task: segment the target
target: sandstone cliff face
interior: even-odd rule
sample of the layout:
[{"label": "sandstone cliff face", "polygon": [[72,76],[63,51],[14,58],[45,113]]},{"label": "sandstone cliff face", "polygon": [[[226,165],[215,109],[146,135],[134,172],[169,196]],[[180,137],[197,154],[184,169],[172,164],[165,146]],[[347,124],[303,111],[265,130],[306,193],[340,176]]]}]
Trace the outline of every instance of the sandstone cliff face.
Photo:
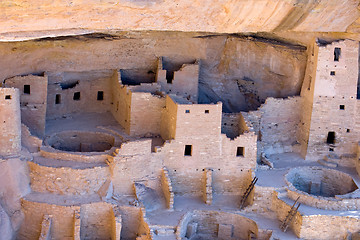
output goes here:
[{"label": "sandstone cliff face", "polygon": [[12,76],[47,71],[86,71],[104,69],[129,69],[126,75],[148,82],[153,81],[157,66],[157,57],[164,56],[165,60],[164,66],[169,69],[179,68],[183,63],[190,63],[200,58],[200,74],[199,79],[200,103],[206,103],[222,101],[225,112],[234,112],[255,109],[269,97],[283,97],[299,94],[306,63],[306,47],[259,38],[247,37],[240,35],[204,35],[184,33],[164,32],[152,32],[144,33],[132,32],[119,35],[93,35],[87,36],[0,44],[0,65],[4,67],[0,74],[2,80]]},{"label": "sandstone cliff face", "polygon": [[[0,36],[4,40],[27,38],[34,36],[34,32],[39,31],[35,36],[54,36],[100,30],[155,30],[230,33],[247,32],[295,31],[314,32],[345,32],[347,28],[359,18],[358,0],[234,0],[214,0],[210,1],[200,0],[122,0],[118,1],[110,0],[74,0],[70,1],[56,0],[17,0],[15,1],[1,1],[0,6],[1,10],[0,17],[0,33],[8,33]],[[26,32],[21,34],[16,32]]]}]

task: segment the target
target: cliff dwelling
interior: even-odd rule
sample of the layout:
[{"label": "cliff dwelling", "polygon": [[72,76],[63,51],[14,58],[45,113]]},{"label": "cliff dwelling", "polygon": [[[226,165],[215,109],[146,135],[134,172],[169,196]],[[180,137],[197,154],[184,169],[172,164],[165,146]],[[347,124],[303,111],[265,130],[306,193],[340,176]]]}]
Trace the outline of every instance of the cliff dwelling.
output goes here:
[{"label": "cliff dwelling", "polygon": [[36,1],[1,1],[0,4],[0,222],[0,240],[24,239],[29,240],[69,239],[80,240],[100,239],[125,240],[225,240],[360,239],[360,4],[359,0],[259,1],[142,0]]}]

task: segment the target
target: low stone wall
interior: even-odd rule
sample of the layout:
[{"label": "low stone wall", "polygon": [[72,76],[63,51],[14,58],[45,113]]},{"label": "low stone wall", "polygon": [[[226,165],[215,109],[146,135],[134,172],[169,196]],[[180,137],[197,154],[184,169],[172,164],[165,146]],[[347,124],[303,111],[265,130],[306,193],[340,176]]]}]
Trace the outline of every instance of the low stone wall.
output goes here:
[{"label": "low stone wall", "polygon": [[360,210],[360,199],[351,197],[352,192],[358,189],[351,176],[343,172],[331,169],[316,167],[298,167],[290,170],[285,176],[285,181],[288,185],[287,196],[291,199],[295,200],[300,196],[299,202],[318,208],[330,210]]},{"label": "low stone wall", "polygon": [[196,229],[193,229],[192,234],[196,234],[202,237],[209,239],[247,239],[251,236],[256,237],[258,236],[258,229],[257,225],[254,221],[247,218],[243,216],[238,214],[225,212],[215,211],[195,211],[186,214],[181,220],[176,234],[177,235],[177,239],[181,239],[190,234],[187,229],[189,224],[193,222],[197,223]]},{"label": "low stone wall", "polygon": [[[278,194],[273,194],[272,203],[272,211],[274,211],[277,215],[277,217],[279,221],[278,225],[280,226],[281,222],[285,219],[289,212],[291,208],[291,206],[290,206],[282,200],[278,198]],[[302,215],[298,212],[297,212],[294,218],[290,224],[288,228],[292,229],[296,236],[300,237],[300,232],[302,224]]]},{"label": "low stone wall", "polygon": [[115,220],[114,217],[113,208],[111,204],[103,202],[97,202],[99,203],[94,203],[81,205],[80,216],[81,214],[81,224],[80,239],[112,239],[113,228],[114,224],[113,221]]},{"label": "low stone wall", "polygon": [[173,210],[174,200],[174,194],[172,188],[171,180],[169,176],[168,170],[164,167],[162,170],[161,175],[161,187],[164,194],[164,196],[166,200],[167,208],[170,208],[168,209]]},{"label": "low stone wall", "polygon": [[[302,239],[306,239],[310,240],[314,239],[325,240],[332,240],[345,239],[349,233],[354,233],[360,231],[360,221],[359,216],[355,217],[342,216],[320,215],[314,215],[310,216],[302,216],[302,224],[299,237]],[[321,230],[321,233],[318,231]]]},{"label": "low stone wall", "polygon": [[80,211],[80,206],[64,206],[54,205],[43,203],[33,202],[22,199],[21,201],[22,209],[23,213],[24,211],[25,218],[16,239],[24,240],[33,239],[37,239],[40,235],[43,218],[44,215],[52,215],[52,229],[51,233],[52,239],[73,239],[74,217],[74,211]]},{"label": "low stone wall", "polygon": [[114,147],[107,151],[103,153],[84,153],[68,152],[57,150],[48,146],[42,146],[40,149],[40,153],[43,157],[52,159],[67,160],[82,162],[93,163],[102,163],[106,162],[108,157],[111,152],[115,151],[115,147]]},{"label": "low stone wall", "polygon": [[360,176],[360,142],[358,143],[357,156],[355,161],[355,165],[359,176]]},{"label": "low stone wall", "polygon": [[97,192],[110,176],[110,172],[109,167],[98,167],[82,169],[75,169],[64,167],[56,168],[52,167],[42,166],[32,162],[28,162],[30,170],[30,181],[32,190],[36,192],[63,194],[76,195],[93,194]]}]

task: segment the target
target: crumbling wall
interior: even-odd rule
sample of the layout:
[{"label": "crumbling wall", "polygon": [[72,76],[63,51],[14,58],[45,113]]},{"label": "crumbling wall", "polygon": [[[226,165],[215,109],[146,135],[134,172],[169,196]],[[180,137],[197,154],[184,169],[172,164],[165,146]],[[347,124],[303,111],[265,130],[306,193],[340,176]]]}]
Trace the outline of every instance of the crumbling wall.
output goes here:
[{"label": "crumbling wall", "polygon": [[299,126],[302,113],[301,110],[301,97],[290,97],[292,98],[282,99],[268,98],[265,103],[260,107],[259,111],[262,113],[260,121],[261,147],[263,153],[270,154],[286,152],[300,152],[300,145],[297,138],[297,130]]},{"label": "crumbling wall", "polygon": [[78,72],[48,72],[48,83],[49,81],[47,100],[47,118],[50,119],[56,118],[70,113],[79,112],[103,112],[110,111],[110,106],[113,101],[112,96],[112,90],[111,81],[113,74],[113,70],[96,70],[98,71]]},{"label": "crumbling wall", "polygon": [[240,133],[239,128],[239,122],[240,114],[238,113],[222,113],[222,118],[221,133],[226,134],[227,137],[230,138],[234,139],[235,137],[239,136]]},{"label": "crumbling wall", "polygon": [[110,172],[108,167],[99,167],[80,169],[75,169],[67,167],[58,167],[60,168],[39,165],[33,162],[28,162],[30,170],[31,187],[33,191],[38,192],[58,194],[78,195],[91,194],[97,193],[101,187],[106,181],[110,176]]},{"label": "crumbling wall", "polygon": [[15,88],[0,88],[0,134],[0,156],[7,156],[16,155],[20,152],[21,148],[21,130],[20,107],[20,103],[19,90]]},{"label": "crumbling wall", "polygon": [[113,225],[114,217],[113,208],[111,204],[103,202],[94,203],[86,204],[81,205],[80,213],[81,215],[81,224],[80,239],[112,239]]},{"label": "crumbling wall", "polygon": [[187,215],[186,218],[183,218],[177,232],[179,232],[178,239],[183,239],[186,235],[188,225],[192,224],[193,222],[197,223],[196,235],[208,239],[247,239],[251,236],[257,237],[258,233],[258,229],[257,224],[253,221],[249,219],[238,214],[216,211],[193,211],[192,213]]},{"label": "crumbling wall", "polygon": [[157,81],[161,86],[161,90],[169,94],[175,94],[183,97],[194,102],[198,102],[198,93],[199,71],[199,62],[197,61],[193,64],[183,64],[180,69],[175,71],[173,70],[167,70],[163,69],[163,58],[161,57],[158,61],[157,77]]},{"label": "crumbling wall", "polygon": [[21,201],[22,207],[25,217],[24,221],[17,236],[17,239],[36,239],[40,236],[41,226],[42,220],[44,215],[52,215],[52,229],[51,233],[53,239],[63,239],[72,238],[74,233],[74,215],[75,211],[80,211],[80,206],[63,206],[29,201],[22,199]]},{"label": "crumbling wall", "polygon": [[35,136],[43,137],[45,133],[45,120],[46,116],[47,100],[48,78],[46,74],[42,76],[30,75],[13,77],[5,80],[5,87],[11,87],[18,88],[20,92],[20,98],[21,120],[24,124],[28,126],[32,134],[37,135]]},{"label": "crumbling wall", "polygon": [[161,170],[163,166],[163,162],[151,152],[151,139],[146,139],[124,143],[118,151],[115,157],[111,160],[111,164],[113,171],[113,176],[114,193],[122,195],[134,195],[133,186],[133,182],[142,182],[147,184],[150,182],[159,182],[158,179]]},{"label": "crumbling wall", "polygon": [[[360,228],[360,221],[358,217],[344,216],[320,215],[312,215],[308,216],[303,216],[302,219],[302,226],[301,224],[300,234],[296,234],[299,238],[308,240],[313,239],[325,240],[332,239],[343,239],[351,233],[359,232]],[[321,234],[319,234],[319,229],[321,229]]]}]

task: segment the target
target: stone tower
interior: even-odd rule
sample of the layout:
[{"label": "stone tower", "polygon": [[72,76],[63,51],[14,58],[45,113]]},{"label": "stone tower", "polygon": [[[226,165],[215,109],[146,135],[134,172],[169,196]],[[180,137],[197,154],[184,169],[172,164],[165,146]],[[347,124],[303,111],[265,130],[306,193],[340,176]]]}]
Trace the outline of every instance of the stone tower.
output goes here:
[{"label": "stone tower", "polygon": [[359,43],[355,41],[347,40],[336,41],[329,43],[319,40],[315,43],[309,58],[308,67],[301,92],[303,99],[302,127],[300,129],[300,138],[302,145],[302,155],[310,160],[318,160],[327,156],[339,159],[343,157],[355,155],[360,134],[357,128],[357,115],[360,114],[358,105],[360,106],[357,96]]},{"label": "stone tower", "polygon": [[17,155],[21,150],[21,124],[20,107],[20,103],[19,90],[15,88],[0,88],[0,150],[0,156],[4,157]]}]

